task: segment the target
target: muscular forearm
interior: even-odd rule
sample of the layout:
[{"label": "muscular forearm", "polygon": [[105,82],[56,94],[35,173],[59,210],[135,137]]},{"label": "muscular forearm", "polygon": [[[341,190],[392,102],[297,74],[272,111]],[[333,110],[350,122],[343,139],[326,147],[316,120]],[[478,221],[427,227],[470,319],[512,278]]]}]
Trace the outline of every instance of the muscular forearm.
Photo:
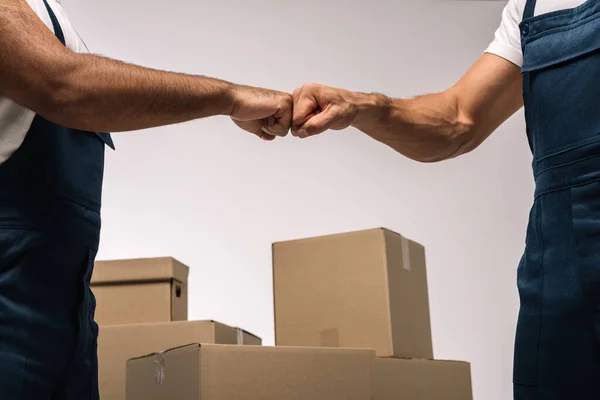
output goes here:
[{"label": "muscular forearm", "polygon": [[358,106],[358,113],[353,126],[379,141],[391,147],[402,154],[412,159],[423,162],[433,162],[452,158],[471,150],[470,145],[474,127],[468,119],[460,115],[458,103],[450,92],[427,95],[405,100],[388,98],[382,95],[374,94],[356,94],[356,102]]},{"label": "muscular forearm", "polygon": [[427,95],[405,100],[393,99],[377,94],[362,94],[311,83],[305,85],[294,92],[294,118],[292,132],[295,136],[303,138],[319,134],[329,129],[344,129],[351,125],[408,157],[423,162],[439,161],[455,157],[475,149],[508,118],[523,106],[521,68],[500,57],[485,53],[455,85],[440,93]]},{"label": "muscular forearm", "polygon": [[64,126],[87,130],[115,132],[142,129],[181,122],[214,115],[229,114],[235,104],[235,85],[222,81],[210,78],[158,71],[129,64],[94,55],[82,55],[68,52],[57,66],[49,88],[49,94],[39,106],[39,112],[45,117]]}]

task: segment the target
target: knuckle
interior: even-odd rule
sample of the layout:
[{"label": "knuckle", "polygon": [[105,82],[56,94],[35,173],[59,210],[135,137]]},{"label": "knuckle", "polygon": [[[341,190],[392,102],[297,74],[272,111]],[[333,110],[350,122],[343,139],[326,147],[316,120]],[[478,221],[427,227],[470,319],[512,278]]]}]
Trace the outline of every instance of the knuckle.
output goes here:
[{"label": "knuckle", "polygon": [[306,132],[309,136],[314,135],[318,132],[318,126],[314,125],[309,125],[305,127],[305,130]]},{"label": "knuckle", "polygon": [[320,86],[314,83],[310,82],[303,85],[302,92],[306,92],[310,93],[315,92],[318,88]]},{"label": "knuckle", "polygon": [[305,119],[305,117],[301,115],[295,114],[292,119],[292,126],[295,128],[300,128],[303,123]]},{"label": "knuckle", "polygon": [[280,102],[279,106],[282,110],[286,111],[290,111],[292,107],[292,103],[291,99],[285,98]]},{"label": "knuckle", "polygon": [[343,117],[344,117],[345,112],[343,108],[339,107],[337,107],[333,110],[332,111],[332,118],[335,119],[339,119]]}]

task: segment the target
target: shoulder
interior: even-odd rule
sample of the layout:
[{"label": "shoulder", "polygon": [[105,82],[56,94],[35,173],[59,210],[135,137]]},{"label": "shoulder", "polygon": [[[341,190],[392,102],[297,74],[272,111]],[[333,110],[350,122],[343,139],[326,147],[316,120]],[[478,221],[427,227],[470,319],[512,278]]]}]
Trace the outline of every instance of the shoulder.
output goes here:
[{"label": "shoulder", "polygon": [[54,11],[56,13],[62,28],[64,32],[68,47],[72,50],[79,53],[88,53],[87,47],[81,38],[79,34],[75,28],[66,11],[59,0],[47,0],[52,2]]},{"label": "shoulder", "polygon": [[[507,5],[507,8],[510,8],[510,12],[512,12],[519,21],[519,22],[522,20],[527,0],[510,0]],[[538,0],[538,3],[544,2],[546,0]]]},{"label": "shoulder", "polygon": [[35,13],[45,24],[49,29],[52,29],[52,22],[44,4],[43,0],[25,0],[30,7]]},{"label": "shoulder", "polygon": [[523,60],[521,45],[519,24],[521,23],[525,7],[526,0],[509,0],[503,11],[500,25],[495,33],[494,39],[486,51],[504,58],[520,67]]},{"label": "shoulder", "polygon": [[[87,48],[74,28],[68,16],[66,11],[63,7],[60,0],[47,0],[48,5],[52,10],[56,17],[63,31],[68,49],[76,52],[83,53],[87,52]],[[29,5],[36,14],[45,24],[50,30],[54,31],[53,25],[47,9],[44,0],[26,0]]]}]

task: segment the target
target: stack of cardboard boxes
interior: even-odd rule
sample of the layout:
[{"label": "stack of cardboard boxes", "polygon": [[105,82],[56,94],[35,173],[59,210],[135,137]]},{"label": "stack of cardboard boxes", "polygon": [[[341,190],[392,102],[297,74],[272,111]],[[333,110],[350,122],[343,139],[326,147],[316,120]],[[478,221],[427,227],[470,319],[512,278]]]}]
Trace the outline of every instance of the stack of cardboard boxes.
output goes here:
[{"label": "stack of cardboard boxes", "polygon": [[273,244],[276,345],[375,349],[372,393],[375,400],[467,400],[472,398],[470,367],[468,363],[447,361],[433,361],[433,351],[429,307],[425,254],[422,246],[386,229],[370,230]]},{"label": "stack of cardboard boxes", "polygon": [[243,345],[261,345],[261,339],[239,328],[234,328],[212,321],[187,321],[187,287],[188,267],[171,258],[157,258],[153,259],[123,260],[96,263],[91,285],[96,299],[96,320],[99,325],[98,352],[99,386],[101,400],[126,400],[126,364],[128,359],[165,349],[193,343],[205,343]]},{"label": "stack of cardboard boxes", "polygon": [[[433,360],[424,248],[384,228],[273,244],[273,258],[276,347],[238,346],[244,342],[216,332],[220,330],[242,332],[213,322],[174,322],[101,328],[99,341],[102,399],[123,399],[125,389],[124,378],[126,360],[127,400],[187,399],[192,400],[277,400],[281,399],[302,400],[472,400],[472,395],[469,363]],[[145,301],[138,304],[143,308],[150,304],[158,311],[157,298],[168,299],[170,308],[162,308],[161,315],[183,319],[184,315],[174,309],[180,299],[185,302],[187,270],[171,259],[161,259],[171,266],[123,279],[137,288],[132,293],[140,293],[139,285],[152,287],[152,292],[139,295]],[[213,324],[212,334],[199,332],[183,334],[177,324]],[[132,269],[146,269],[159,261],[132,261]],[[149,310],[139,310],[136,300],[130,299],[135,314],[152,318]],[[107,297],[112,280],[108,277],[97,281]],[[102,322],[103,307],[99,298],[98,321]],[[114,303],[113,313],[118,313],[122,303]],[[100,268],[110,268],[111,263],[99,263]]]}]

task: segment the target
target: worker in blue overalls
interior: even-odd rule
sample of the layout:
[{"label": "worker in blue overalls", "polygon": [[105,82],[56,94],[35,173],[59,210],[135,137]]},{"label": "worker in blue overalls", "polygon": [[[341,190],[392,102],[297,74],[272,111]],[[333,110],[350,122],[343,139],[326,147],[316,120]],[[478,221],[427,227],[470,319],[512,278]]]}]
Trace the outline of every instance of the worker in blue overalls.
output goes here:
[{"label": "worker in blue overalls", "polygon": [[295,92],[292,134],[302,138],[321,133],[328,129],[342,129],[353,126],[408,157],[423,162],[439,161],[455,157],[475,149],[502,123],[524,105],[528,139],[532,151],[536,188],[526,239],[526,249],[518,269],[518,284],[521,301],[514,361],[514,398],[520,400],[600,400],[600,0],[509,0],[504,12],[503,21],[491,46],[458,83],[444,92],[408,99],[392,99],[382,95],[356,93],[313,84],[306,85]]},{"label": "worker in blue overalls", "polygon": [[230,115],[240,127],[266,140],[285,135],[291,124],[291,96],[280,92],[236,85],[214,79],[151,70],[84,53],[85,47],[71,26],[58,0],[1,0],[0,5],[0,371],[0,400],[77,400],[98,399],[96,344],[98,329],[93,319],[95,303],[89,284],[99,240],[101,197],[105,146],[114,147],[109,131],[125,131],[175,123],[213,115]]}]

